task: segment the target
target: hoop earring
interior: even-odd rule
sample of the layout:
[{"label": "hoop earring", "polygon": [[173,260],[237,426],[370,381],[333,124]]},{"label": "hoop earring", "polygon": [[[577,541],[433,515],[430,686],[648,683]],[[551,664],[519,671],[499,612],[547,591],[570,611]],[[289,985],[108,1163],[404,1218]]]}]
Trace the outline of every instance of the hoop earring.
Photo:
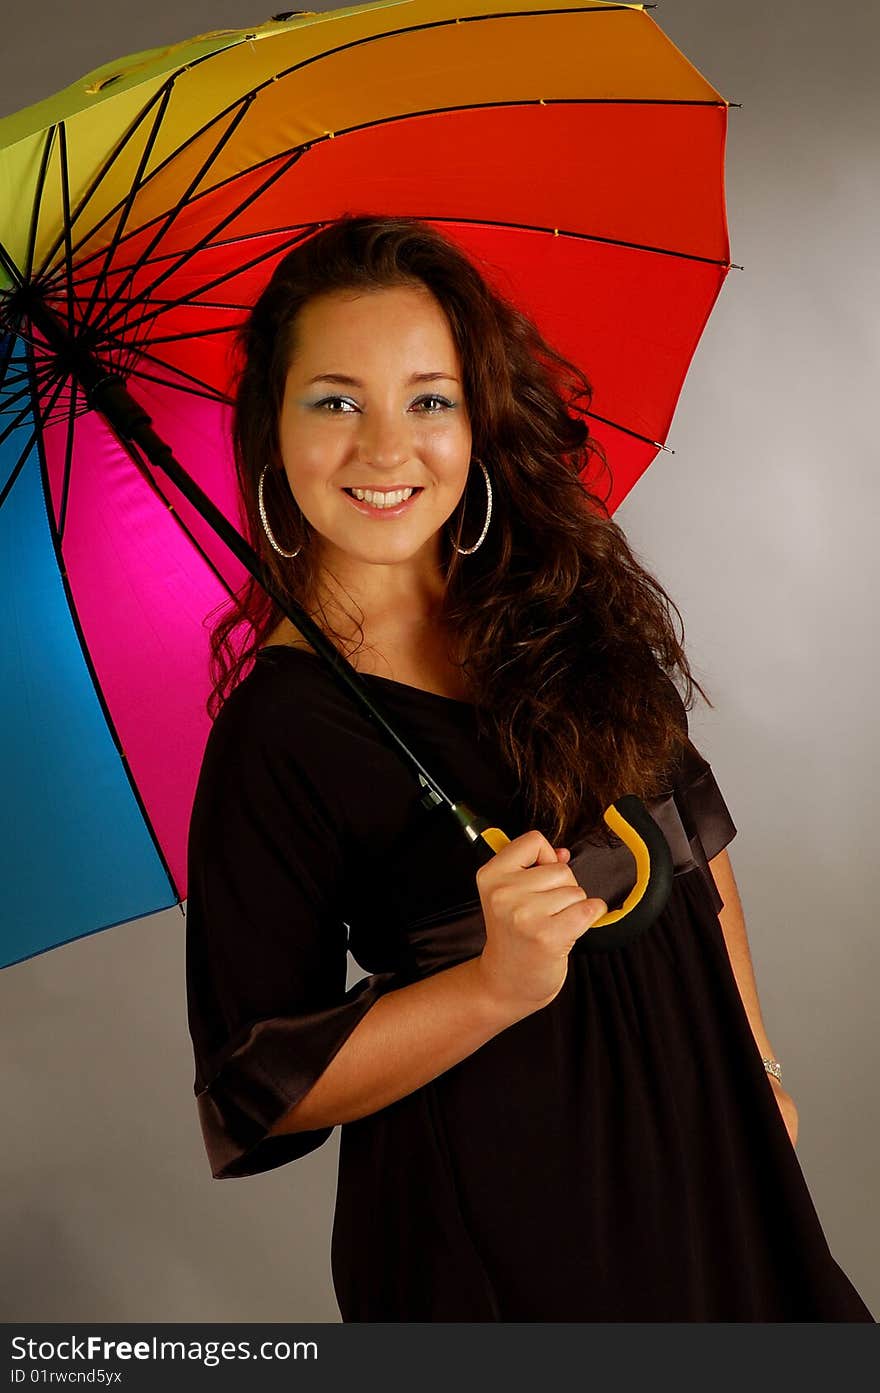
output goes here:
[{"label": "hoop earring", "polygon": [[487,493],[487,510],[484,525],[477,542],[471,548],[462,548],[455,544],[455,549],[458,553],[467,555],[472,554],[481,546],[487,534],[492,512],[493,497],[491,484],[488,472],[481,460],[472,456],[472,462],[476,462],[482,471],[484,477]]},{"label": "hoop earring", "polygon": [[302,543],[296,550],[290,551],[284,550],[277,542],[272,532],[267,516],[263,494],[264,479],[269,466],[267,462],[261,473],[258,486],[258,504],[264,530],[271,545],[279,554],[287,558],[296,557],[302,549]]}]

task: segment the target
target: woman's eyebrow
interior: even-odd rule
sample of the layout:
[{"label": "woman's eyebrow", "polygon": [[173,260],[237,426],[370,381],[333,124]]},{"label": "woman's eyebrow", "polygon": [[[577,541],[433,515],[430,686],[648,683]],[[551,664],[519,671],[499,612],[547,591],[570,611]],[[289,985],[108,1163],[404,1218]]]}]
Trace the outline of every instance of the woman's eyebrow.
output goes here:
[{"label": "woman's eyebrow", "polygon": [[[325,373],[308,379],[307,386],[319,381],[323,381],[355,387],[363,387],[363,383],[358,379],[346,375],[334,373]],[[459,383],[459,378],[441,372],[413,373],[408,380],[408,384],[443,380]]]}]

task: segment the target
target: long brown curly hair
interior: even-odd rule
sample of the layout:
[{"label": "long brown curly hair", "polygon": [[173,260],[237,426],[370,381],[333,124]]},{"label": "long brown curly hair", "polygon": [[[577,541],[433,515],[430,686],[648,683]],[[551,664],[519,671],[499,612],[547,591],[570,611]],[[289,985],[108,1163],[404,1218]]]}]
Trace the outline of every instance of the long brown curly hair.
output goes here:
[{"label": "long brown curly hair", "polygon": [[[462,500],[442,530],[440,548],[447,586],[440,614],[484,730],[491,732],[505,761],[514,770],[532,820],[554,844],[568,843],[580,829],[610,843],[602,811],[624,792],[649,800],[669,790],[671,768],[686,739],[682,710],[691,708],[694,688],[712,705],[687,664],[682,616],[660,585],[639,562],[594,487],[607,460],[585,421],[593,390],[584,373],[550,346],[530,319],[489,285],[474,262],[429,224],[414,218],[348,214],[310,234],[282,258],[239,333],[232,439],[245,533],[282,591],[316,619],[320,567],[312,529],[281,489],[278,424],[298,312],[312,296],[335,292],[425,285],[444,309],[460,356],[463,392],[471,420],[473,455],[484,462],[493,484],[493,514],[486,540],[473,555],[460,555],[452,543],[479,537],[485,518],[486,496],[481,474],[473,468]],[[213,684],[207,710],[212,720],[284,613],[251,576],[210,634]],[[265,501],[276,538],[286,551],[302,544],[295,561],[283,558],[269,545],[258,509],[258,480],[267,462]],[[686,686],[683,699],[672,679],[677,670]]]}]

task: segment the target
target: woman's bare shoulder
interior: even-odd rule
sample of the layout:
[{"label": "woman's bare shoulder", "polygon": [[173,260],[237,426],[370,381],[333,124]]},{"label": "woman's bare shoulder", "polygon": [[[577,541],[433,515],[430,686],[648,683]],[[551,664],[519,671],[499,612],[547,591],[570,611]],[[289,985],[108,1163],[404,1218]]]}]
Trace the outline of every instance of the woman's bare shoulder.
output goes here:
[{"label": "woman's bare shoulder", "polygon": [[314,653],[313,645],[310,645],[289,620],[283,619],[267,636],[260,647],[264,647],[280,645],[301,648]]}]

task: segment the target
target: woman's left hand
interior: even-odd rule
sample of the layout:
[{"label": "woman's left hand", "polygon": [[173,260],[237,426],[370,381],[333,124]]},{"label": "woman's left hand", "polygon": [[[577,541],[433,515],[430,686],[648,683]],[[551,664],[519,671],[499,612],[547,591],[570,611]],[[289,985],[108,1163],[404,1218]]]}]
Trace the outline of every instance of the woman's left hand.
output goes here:
[{"label": "woman's left hand", "polygon": [[774,1092],[793,1147],[796,1146],[798,1131],[798,1110],[791,1096],[774,1076],[768,1073],[768,1077]]}]

